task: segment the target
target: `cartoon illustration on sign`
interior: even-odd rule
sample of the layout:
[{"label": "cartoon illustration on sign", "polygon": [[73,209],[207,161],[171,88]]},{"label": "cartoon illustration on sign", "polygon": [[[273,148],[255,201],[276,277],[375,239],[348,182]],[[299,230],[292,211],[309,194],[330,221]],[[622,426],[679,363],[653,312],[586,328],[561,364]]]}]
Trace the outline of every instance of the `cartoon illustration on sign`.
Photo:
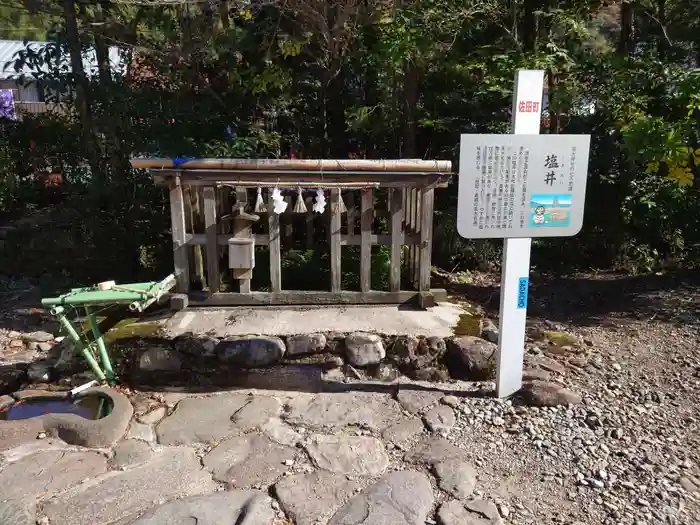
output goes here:
[{"label": "cartoon illustration on sign", "polygon": [[537,227],[564,227],[569,225],[570,219],[570,210],[572,203],[572,198],[571,194],[537,194],[531,196],[530,205],[530,226]]}]

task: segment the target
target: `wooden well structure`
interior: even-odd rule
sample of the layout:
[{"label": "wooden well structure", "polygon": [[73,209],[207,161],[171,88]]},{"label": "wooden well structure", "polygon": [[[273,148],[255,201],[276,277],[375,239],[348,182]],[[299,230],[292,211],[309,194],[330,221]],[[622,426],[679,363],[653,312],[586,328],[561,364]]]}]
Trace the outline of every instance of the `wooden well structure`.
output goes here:
[{"label": "wooden well structure", "polygon": [[[445,290],[430,289],[431,259],[435,189],[448,184],[451,174],[451,161],[398,160],[172,159],[132,159],[132,167],[151,171],[156,184],[169,187],[175,272],[178,294],[186,294],[188,304],[206,306],[357,304],[398,304],[416,301],[423,308],[445,299]],[[302,241],[305,247],[317,249],[323,243],[330,254],[330,282],[324,291],[294,290],[294,284],[282,281],[282,252],[287,238],[299,239],[299,227],[305,230]],[[371,284],[372,246],[389,246],[388,290],[373,290]],[[359,290],[342,290],[343,246],[359,246]],[[255,246],[269,250],[269,282],[262,291],[250,290],[255,265]],[[287,195],[288,209],[280,215],[273,212],[272,191],[275,187]],[[313,195],[320,187],[329,203],[322,214],[312,212]],[[221,284],[223,274],[237,282],[236,290],[223,291]],[[293,213],[294,201],[305,194],[303,216]],[[265,211],[256,213],[253,204],[264,193]]]}]

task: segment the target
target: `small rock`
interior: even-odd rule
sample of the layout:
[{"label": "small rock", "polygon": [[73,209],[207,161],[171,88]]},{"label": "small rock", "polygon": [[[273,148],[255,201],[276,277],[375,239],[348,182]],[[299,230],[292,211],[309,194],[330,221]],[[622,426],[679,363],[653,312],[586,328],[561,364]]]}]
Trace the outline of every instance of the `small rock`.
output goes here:
[{"label": "small rock", "polygon": [[24,335],[24,341],[30,342],[45,343],[54,339],[53,335],[45,331],[36,331]]},{"label": "small rock", "polygon": [[196,336],[191,333],[186,333],[174,339],[174,349],[182,354],[197,357],[208,357],[213,355],[218,342],[215,338],[208,336]]},{"label": "small rock", "polygon": [[343,366],[344,364],[343,358],[341,356],[333,355],[328,355],[325,359],[323,364],[327,370],[332,370],[337,369]]},{"label": "small rock", "polygon": [[436,432],[442,432],[449,431],[455,425],[455,419],[454,412],[450,407],[443,405],[430,409],[423,417],[425,423],[429,430]]},{"label": "small rock", "polygon": [[553,359],[544,356],[540,356],[533,360],[533,363],[543,369],[559,375],[565,375],[566,371],[566,367]]},{"label": "small rock", "polygon": [[480,338],[469,336],[464,336],[448,340],[445,359],[450,375],[454,378],[458,379],[479,381],[493,378],[495,374],[495,360],[497,349],[495,344]]},{"label": "small rock", "polygon": [[501,417],[494,417],[492,421],[494,426],[502,426],[505,424],[505,420]]},{"label": "small rock", "polygon": [[286,342],[286,355],[291,357],[303,355],[319,353],[323,352],[326,346],[326,338],[324,334],[318,333],[295,335],[287,337]]},{"label": "small rock", "polygon": [[600,489],[604,488],[605,485],[603,481],[596,479],[589,479],[588,481],[589,485],[594,487]]},{"label": "small rock", "polygon": [[510,510],[506,505],[502,504],[498,505],[498,509],[502,518],[507,519],[510,515]]},{"label": "small rock", "polygon": [[293,466],[295,463],[295,461],[291,459],[288,459],[284,461],[285,466]]},{"label": "small rock", "polygon": [[621,371],[622,368],[620,364],[618,363],[614,363],[610,366],[616,371]]},{"label": "small rock", "polygon": [[450,407],[455,408],[459,405],[459,398],[453,395],[449,395],[441,398],[440,401],[442,404]]},{"label": "small rock", "polygon": [[499,339],[499,332],[497,327],[492,321],[488,319],[484,319],[482,323],[481,333],[481,337],[492,343],[497,344]]},{"label": "small rock", "polygon": [[22,348],[24,345],[23,341],[19,339],[13,339],[15,340],[11,340],[9,344],[9,348],[15,349],[20,348]]},{"label": "small rock", "polygon": [[389,465],[389,459],[381,441],[373,437],[357,436],[334,436],[317,434],[311,437],[306,447],[309,456],[317,467],[335,473],[356,476],[377,476],[383,473]]},{"label": "small rock", "polygon": [[150,348],[143,352],[139,358],[139,369],[144,372],[175,372],[180,371],[182,364],[181,360],[177,353],[165,348],[159,347]]},{"label": "small rock", "polygon": [[644,507],[648,507],[650,506],[650,502],[647,500],[643,498],[638,498],[637,500],[637,504]]},{"label": "small rock", "polygon": [[693,493],[697,491],[697,487],[695,485],[691,480],[686,477],[682,477],[679,481],[680,484],[683,489],[690,493]]},{"label": "small rock", "polygon": [[525,384],[519,393],[522,398],[527,404],[535,406],[554,406],[570,404],[577,404],[581,402],[581,396],[578,395],[555,383],[551,383],[540,381],[532,381]]},{"label": "small rock", "polygon": [[347,361],[353,366],[362,367],[378,363],[387,356],[382,341],[381,337],[375,334],[357,332],[349,335],[345,340]]},{"label": "small rock", "polygon": [[35,382],[40,382],[44,383],[49,382],[52,366],[45,362],[38,361],[30,364],[27,371],[27,376],[30,381]]},{"label": "small rock", "polygon": [[45,439],[47,436],[46,432],[39,432],[37,436],[37,439]]}]

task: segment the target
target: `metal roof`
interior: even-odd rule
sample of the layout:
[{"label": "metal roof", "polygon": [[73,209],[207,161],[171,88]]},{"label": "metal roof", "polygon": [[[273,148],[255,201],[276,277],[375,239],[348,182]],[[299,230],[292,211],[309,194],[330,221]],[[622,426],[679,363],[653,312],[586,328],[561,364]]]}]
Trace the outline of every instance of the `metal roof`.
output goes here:
[{"label": "metal roof", "polygon": [[[26,65],[21,71],[16,72],[14,68],[14,63],[18,53],[28,47],[34,50],[39,51],[47,45],[47,42],[12,40],[0,40],[0,79],[8,79],[22,74],[31,75],[34,70]],[[110,65],[114,73],[122,74],[124,70],[124,56],[117,47],[109,47],[109,54]],[[83,67],[88,75],[94,75],[97,71],[97,62],[94,49],[83,52]],[[61,57],[60,65],[65,66],[67,71],[70,71],[70,59],[67,54]],[[45,65],[38,69],[45,71],[49,71],[48,66]]]}]

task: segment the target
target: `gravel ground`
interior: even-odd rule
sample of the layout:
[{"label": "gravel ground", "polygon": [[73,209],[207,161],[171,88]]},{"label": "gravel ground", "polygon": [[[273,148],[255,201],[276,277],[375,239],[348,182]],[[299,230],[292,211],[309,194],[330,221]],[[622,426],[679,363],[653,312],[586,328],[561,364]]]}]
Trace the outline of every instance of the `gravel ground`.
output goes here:
[{"label": "gravel ground", "polygon": [[[458,422],[447,438],[465,449],[479,471],[479,488],[508,504],[510,523],[623,524],[700,524],[700,330],[700,289],[696,275],[637,278],[587,277],[538,282],[531,288],[533,327],[562,330],[575,335],[582,344],[569,352],[553,354],[538,341],[529,341],[526,361],[536,362],[544,354],[564,366],[563,375],[554,374],[554,379],[584,397],[577,407],[527,408],[485,399],[470,399],[457,406]],[[488,301],[492,286],[484,283],[468,295],[487,299],[487,311],[494,312],[498,299]]]}]

